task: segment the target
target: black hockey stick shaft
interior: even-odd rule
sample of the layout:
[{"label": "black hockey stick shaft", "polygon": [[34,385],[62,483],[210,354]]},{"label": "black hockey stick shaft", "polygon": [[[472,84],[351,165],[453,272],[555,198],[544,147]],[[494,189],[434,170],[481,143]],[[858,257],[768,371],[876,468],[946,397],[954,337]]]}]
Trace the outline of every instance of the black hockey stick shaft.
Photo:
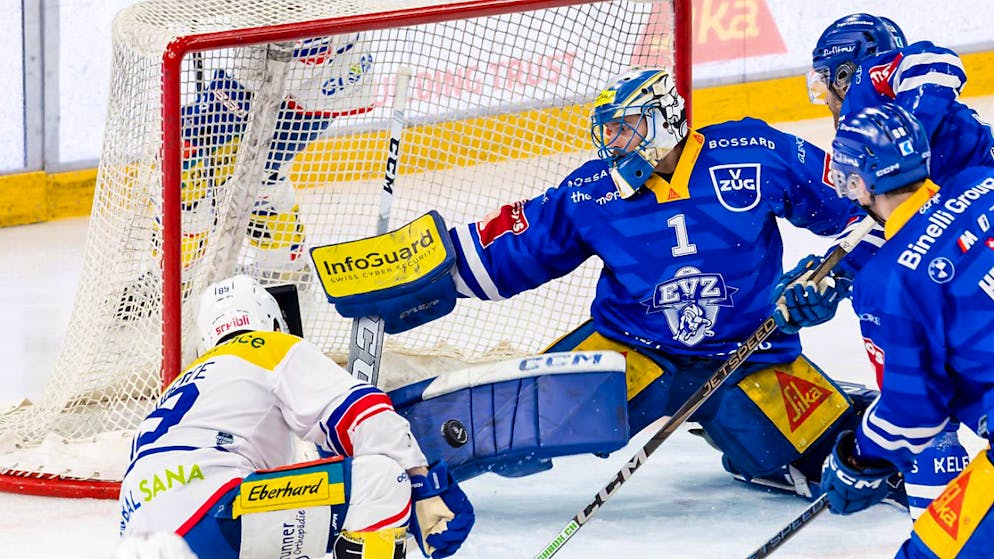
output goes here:
[{"label": "black hockey stick shaft", "polygon": [[[651,454],[667,439],[718,389],[728,376],[738,368],[777,328],[775,320],[772,316],[764,321],[754,333],[750,335],[712,375],[664,424],[597,494],[591,502],[583,508],[534,559],[547,559],[555,555],[596,513],[604,504],[646,461]],[[866,217],[855,225],[851,231],[829,254],[814,271],[810,281],[817,282],[825,277],[858,243],[876,225],[872,218]]]},{"label": "black hockey stick shaft", "polygon": [[797,533],[801,528],[812,520],[820,513],[828,508],[828,504],[827,495],[823,494],[814,501],[803,511],[775,535],[750,555],[747,559],[761,559],[769,556],[786,541]]},{"label": "black hockey stick shaft", "polygon": [[[365,316],[355,318],[352,323],[347,369],[356,379],[377,386],[383,344],[385,336],[384,322],[379,316]],[[405,110],[412,71],[402,66],[398,71],[392,109],[392,124],[388,147],[384,182],[381,194],[381,204],[377,224],[377,234],[386,233],[389,229],[389,220],[393,196],[393,190],[399,163],[399,154],[401,138],[405,124]]]}]

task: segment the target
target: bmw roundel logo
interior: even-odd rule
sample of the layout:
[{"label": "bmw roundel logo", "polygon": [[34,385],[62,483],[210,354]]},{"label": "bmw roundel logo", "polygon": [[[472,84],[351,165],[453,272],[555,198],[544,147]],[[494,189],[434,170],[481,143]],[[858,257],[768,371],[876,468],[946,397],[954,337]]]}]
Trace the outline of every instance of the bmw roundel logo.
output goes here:
[{"label": "bmw roundel logo", "polygon": [[955,274],[955,268],[951,260],[945,257],[937,257],[930,262],[928,266],[928,274],[931,280],[938,284],[943,284],[952,280]]},{"label": "bmw roundel logo", "polygon": [[459,421],[455,419],[450,419],[443,424],[441,429],[443,437],[448,444],[454,448],[458,448],[466,444],[469,438],[468,432],[464,425]]}]

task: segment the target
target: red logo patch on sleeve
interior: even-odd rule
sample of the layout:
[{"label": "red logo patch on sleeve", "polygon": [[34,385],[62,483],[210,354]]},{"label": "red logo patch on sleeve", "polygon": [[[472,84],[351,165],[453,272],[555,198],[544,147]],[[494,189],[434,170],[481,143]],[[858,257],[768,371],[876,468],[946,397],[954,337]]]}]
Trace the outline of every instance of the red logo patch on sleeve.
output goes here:
[{"label": "red logo patch on sleeve", "polygon": [[884,351],[874,343],[872,339],[864,337],[863,339],[866,352],[867,352],[869,359],[875,370],[878,387],[882,386],[882,379],[884,368]]},{"label": "red logo patch on sleeve", "polygon": [[896,97],[893,86],[889,81],[903,58],[903,53],[898,53],[893,60],[887,63],[871,67],[868,73],[874,88],[880,93],[892,99]]},{"label": "red logo patch on sleeve", "polygon": [[830,175],[831,167],[830,169],[831,159],[831,155],[826,152],[823,164],[823,171],[822,180],[824,184],[830,187],[835,191],[836,187],[833,181],[831,180]]},{"label": "red logo patch on sleeve", "polygon": [[524,199],[509,205],[505,205],[488,215],[476,225],[482,248],[486,248],[498,238],[508,233],[519,235],[528,229],[529,225],[524,212]]}]

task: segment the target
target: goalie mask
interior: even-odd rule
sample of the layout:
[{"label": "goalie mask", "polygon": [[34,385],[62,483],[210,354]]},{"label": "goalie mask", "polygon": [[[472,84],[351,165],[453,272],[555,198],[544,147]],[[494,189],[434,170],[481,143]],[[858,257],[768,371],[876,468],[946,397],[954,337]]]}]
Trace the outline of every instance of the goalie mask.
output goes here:
[{"label": "goalie mask", "polygon": [[611,175],[622,198],[628,198],[635,194],[648,180],[659,161],[687,136],[688,129],[683,100],[677,91],[673,77],[663,68],[632,69],[596,96],[591,122],[591,136],[600,158],[609,163]]},{"label": "goalie mask", "polygon": [[928,138],[918,120],[902,107],[892,104],[886,104],[876,107],[869,107],[842,118],[832,145],[832,156],[829,175],[840,197],[846,197],[857,200],[861,184],[872,195],[883,194],[926,179],[929,172],[930,150]]},{"label": "goalie mask", "polygon": [[907,45],[904,34],[892,20],[863,13],[857,13],[842,18],[829,25],[818,39],[812,55],[812,68],[808,74],[807,81],[810,102],[817,104],[827,104],[829,95],[835,95],[841,100],[847,92],[860,61],[866,57],[881,52],[903,47]]},{"label": "goalie mask", "polygon": [[277,331],[288,332],[289,329],[275,298],[254,279],[245,275],[237,275],[214,284],[205,289],[198,302],[197,319],[196,324],[199,338],[198,355],[207,352],[225,338],[238,331]]}]

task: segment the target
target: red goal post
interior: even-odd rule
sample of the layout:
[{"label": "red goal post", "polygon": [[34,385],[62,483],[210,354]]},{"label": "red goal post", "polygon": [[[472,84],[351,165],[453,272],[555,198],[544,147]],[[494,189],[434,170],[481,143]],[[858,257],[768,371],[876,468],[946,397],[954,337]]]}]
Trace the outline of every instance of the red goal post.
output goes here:
[{"label": "red goal post", "polygon": [[[482,0],[445,4],[436,1],[206,0],[197,3],[148,0],[121,12],[115,20],[111,98],[79,289],[63,349],[41,400],[0,414],[0,490],[55,496],[115,498],[126,463],[131,433],[197,348],[192,322],[194,296],[211,282],[236,272],[251,273],[267,284],[295,283],[300,290],[305,335],[336,359],[346,354],[348,324],[324,301],[309,267],[306,248],[373,234],[385,164],[393,78],[401,65],[413,71],[394,201],[394,227],[434,208],[451,224],[476,221],[501,205],[540,194],[593,154],[589,139],[589,102],[609,80],[634,64],[671,66],[690,113],[691,0]],[[389,339],[386,348],[400,355],[477,361],[537,351],[586,318],[598,264],[589,261],[578,272],[500,304],[463,300],[450,316]],[[398,375],[384,384],[409,381]]]}]

